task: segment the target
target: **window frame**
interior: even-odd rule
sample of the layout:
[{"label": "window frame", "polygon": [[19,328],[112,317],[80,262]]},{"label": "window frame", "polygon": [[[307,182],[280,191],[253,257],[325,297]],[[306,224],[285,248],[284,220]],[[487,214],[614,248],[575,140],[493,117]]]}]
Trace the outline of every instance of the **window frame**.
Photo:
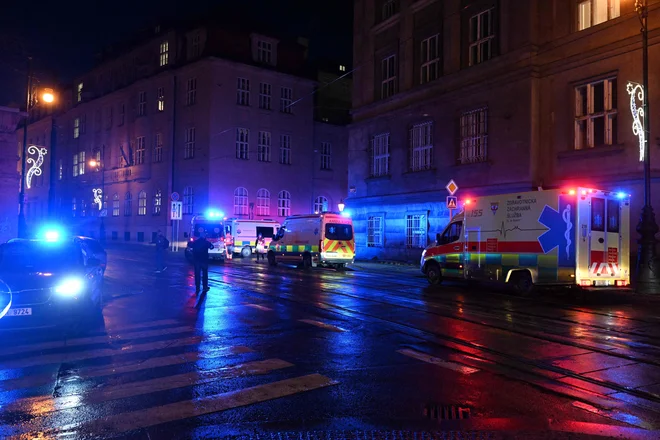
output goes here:
[{"label": "window frame", "polygon": [[196,141],[196,131],[195,127],[188,127],[185,131],[184,157],[185,160],[194,159],[195,155]]},{"label": "window frame", "polygon": [[281,86],[280,89],[280,112],[287,114],[292,114],[293,94],[293,89],[290,87]]},{"label": "window frame", "polygon": [[256,206],[257,210],[256,215],[261,216],[270,216],[270,191],[264,188],[260,188],[257,192],[257,202]]},{"label": "window frame", "polygon": [[285,190],[281,190],[278,194],[278,217],[289,217],[291,212],[291,195],[289,191]]},{"label": "window frame", "polygon": [[279,163],[286,165],[291,165],[291,135],[286,134],[282,134],[280,137],[280,150]]},{"label": "window frame", "polygon": [[459,153],[457,163],[462,164],[480,163],[488,161],[488,107],[484,106],[463,112],[460,117],[459,122]]},{"label": "window frame", "polygon": [[248,106],[250,105],[250,80],[242,77],[237,77],[237,105]]},{"label": "window frame", "polygon": [[250,130],[246,128],[242,128],[238,127],[236,130],[236,159],[243,160],[249,160],[249,140]]},{"label": "window frame", "polygon": [[433,166],[433,154],[434,150],[433,137],[433,127],[434,125],[432,121],[427,121],[422,123],[414,124],[409,131],[409,171],[416,172],[430,170]]},{"label": "window frame", "polygon": [[397,54],[390,54],[390,55],[383,57],[380,64],[381,68],[381,99],[387,99],[395,95],[398,91],[397,75],[398,73],[397,58]]},{"label": "window frame", "polygon": [[[469,37],[468,56],[468,65],[472,66],[483,63],[493,58],[494,43],[496,34],[495,23],[495,19],[496,7],[491,7],[472,15],[468,20]],[[484,34],[483,26],[480,17],[487,15],[490,30],[490,34]],[[488,52],[485,56],[484,47],[488,47]],[[473,27],[476,23],[476,31]],[[472,53],[475,48],[476,52]]]},{"label": "window frame", "polygon": [[187,79],[186,100],[186,105],[191,106],[196,104],[197,81],[197,77],[192,77]]},{"label": "window frame", "polygon": [[406,213],[405,238],[406,247],[410,249],[422,249],[426,247],[428,243],[428,215],[419,213]]},{"label": "window frame", "polygon": [[381,177],[390,175],[390,159],[391,155],[390,151],[391,147],[390,142],[390,133],[379,133],[381,134],[374,135],[371,140],[370,151],[370,177]]},{"label": "window frame", "polygon": [[138,195],[138,211],[137,215],[140,216],[146,216],[147,208],[147,194],[145,190],[141,190]]},{"label": "window frame", "polygon": [[[383,247],[384,239],[384,215],[367,215],[367,226],[366,243],[367,247]],[[376,222],[378,227],[377,229],[375,226]]]},{"label": "window frame", "polygon": [[[585,150],[617,144],[618,138],[618,80],[616,76],[612,76],[575,86],[574,91],[575,96],[574,109],[575,118],[574,123],[574,150]],[[596,104],[594,86],[603,83],[603,111],[595,111]],[[603,144],[595,145],[595,120],[603,118]],[[584,89],[585,95],[580,91]]]},{"label": "window frame", "polygon": [[248,190],[244,187],[237,187],[234,191],[234,215],[244,216],[249,214],[249,195]]},{"label": "window frame", "polygon": [[271,133],[267,131],[259,131],[258,138],[258,143],[257,160],[260,162],[271,162],[271,145],[272,141],[271,137]]},{"label": "window frame", "polygon": [[[440,46],[440,37],[439,33],[437,33],[424,39],[420,43],[420,84],[424,84],[435,80],[439,78],[441,69],[440,58],[441,49]],[[431,45],[434,39],[436,48],[434,58],[431,58],[432,54]],[[433,66],[435,66],[435,76],[431,75]]]},{"label": "window frame", "polygon": [[260,85],[259,104],[259,108],[265,110],[272,110],[271,106],[272,96],[272,88],[271,84],[262,82]]},{"label": "window frame", "polygon": [[321,142],[321,159],[320,170],[332,170],[332,144],[329,142]]}]

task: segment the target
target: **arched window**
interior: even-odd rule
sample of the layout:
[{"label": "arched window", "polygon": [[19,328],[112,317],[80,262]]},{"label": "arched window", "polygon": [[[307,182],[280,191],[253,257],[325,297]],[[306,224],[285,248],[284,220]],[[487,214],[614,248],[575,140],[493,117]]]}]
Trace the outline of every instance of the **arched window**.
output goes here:
[{"label": "arched window", "polygon": [[242,187],[237,187],[234,192],[234,215],[248,215],[248,192],[246,188]]},{"label": "arched window", "polygon": [[194,214],[194,194],[192,186],[188,186],[184,188],[183,205],[183,214]]},{"label": "arched window", "polygon": [[162,190],[158,189],[155,194],[153,200],[153,215],[160,215],[162,208]]},{"label": "arched window", "polygon": [[278,216],[282,217],[286,217],[290,215],[291,209],[291,196],[289,192],[285,190],[279,192],[278,197]]},{"label": "arched window", "polygon": [[130,192],[126,192],[125,197],[124,212],[124,216],[131,216],[132,212],[132,196]]},{"label": "arched window", "polygon": [[270,215],[270,192],[266,189],[262,188],[257,191],[257,215],[262,216],[266,216]]},{"label": "arched window", "polygon": [[146,215],[147,207],[147,196],[146,192],[143,190],[139,192],[138,199],[138,216],[144,216]]},{"label": "arched window", "polygon": [[320,213],[326,211],[328,211],[328,202],[327,198],[323,196],[320,196],[315,199],[314,204],[314,212],[316,213]]},{"label": "arched window", "polygon": [[120,204],[119,197],[117,193],[113,193],[113,203],[112,216],[117,218],[120,214]]},{"label": "arched window", "polygon": [[77,203],[77,201],[75,197],[72,200],[72,216],[75,217],[76,217]]}]

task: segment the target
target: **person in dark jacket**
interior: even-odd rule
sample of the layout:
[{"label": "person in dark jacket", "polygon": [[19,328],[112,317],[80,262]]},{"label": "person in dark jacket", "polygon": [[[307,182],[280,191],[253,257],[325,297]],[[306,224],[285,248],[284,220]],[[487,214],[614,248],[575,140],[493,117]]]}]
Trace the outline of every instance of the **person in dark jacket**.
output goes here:
[{"label": "person in dark jacket", "polygon": [[192,244],[192,250],[195,273],[196,294],[200,292],[200,284],[202,284],[205,292],[209,290],[208,283],[209,250],[214,248],[213,244],[206,240],[206,233],[201,233],[199,237],[194,240]]},{"label": "person in dark jacket", "polygon": [[163,234],[161,230],[158,230],[157,236],[155,241],[156,249],[156,272],[159,273],[163,272],[167,267],[165,264],[165,254],[169,246],[169,242]]}]

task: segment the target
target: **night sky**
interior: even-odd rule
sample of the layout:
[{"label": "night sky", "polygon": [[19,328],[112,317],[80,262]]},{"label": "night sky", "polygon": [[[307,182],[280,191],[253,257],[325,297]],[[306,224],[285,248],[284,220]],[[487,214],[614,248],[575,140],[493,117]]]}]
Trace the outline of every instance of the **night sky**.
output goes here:
[{"label": "night sky", "polygon": [[[352,0],[333,0],[329,2],[317,2],[306,0],[244,0],[237,2],[218,0],[115,0],[111,2],[99,2],[74,0],[54,1],[4,1],[0,11],[0,106],[25,102],[26,56],[32,55],[36,75],[44,86],[51,84],[69,86],[75,76],[94,66],[96,54],[105,46],[129,39],[136,32],[165,20],[195,17],[219,9],[225,14],[233,14],[239,17],[248,17],[247,11],[252,11],[254,20],[268,22],[289,36],[303,36],[311,39],[310,58],[327,57],[350,65],[352,47]],[[108,5],[102,9],[97,9],[99,4]]]}]

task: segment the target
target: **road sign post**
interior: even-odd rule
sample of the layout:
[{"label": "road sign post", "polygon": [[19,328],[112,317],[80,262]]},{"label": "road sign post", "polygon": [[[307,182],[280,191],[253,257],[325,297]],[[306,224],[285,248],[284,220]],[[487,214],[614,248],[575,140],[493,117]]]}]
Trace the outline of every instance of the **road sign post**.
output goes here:
[{"label": "road sign post", "polygon": [[447,184],[446,188],[450,195],[446,199],[447,208],[448,208],[450,216],[450,221],[453,217],[453,211],[458,208],[458,201],[456,196],[453,195],[457,192],[459,188],[452,178]]},{"label": "road sign post", "polygon": [[170,203],[170,218],[172,222],[172,234],[171,247],[172,251],[177,252],[179,249],[178,241],[179,233],[179,224],[182,219],[182,202],[177,200],[178,198],[178,194],[173,192],[172,197],[173,200]]}]

